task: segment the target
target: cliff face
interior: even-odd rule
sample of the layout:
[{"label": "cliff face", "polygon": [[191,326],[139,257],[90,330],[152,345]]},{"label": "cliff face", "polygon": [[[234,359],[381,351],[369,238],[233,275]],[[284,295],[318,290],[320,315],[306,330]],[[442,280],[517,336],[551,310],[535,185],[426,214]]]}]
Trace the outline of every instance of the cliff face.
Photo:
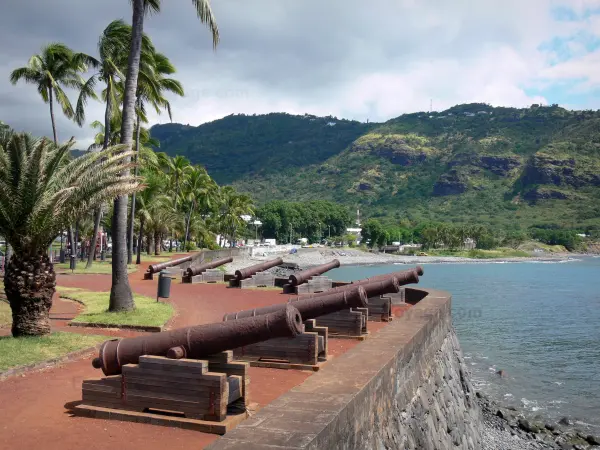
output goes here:
[{"label": "cliff face", "polygon": [[329,118],[275,114],[260,116],[232,116],[199,127],[157,126],[156,131],[161,139],[161,149],[171,154],[183,153],[193,161],[201,163],[220,182],[230,182],[243,191],[249,192],[257,201],[326,199],[369,210],[369,215],[421,221],[434,220],[459,222],[476,221],[493,225],[514,225],[516,216],[523,226],[545,223],[572,226],[574,221],[581,225],[596,225],[600,220],[596,206],[600,198],[600,111],[569,111],[559,107],[495,108],[481,104],[457,105],[444,112],[406,114],[386,122],[365,124]]}]

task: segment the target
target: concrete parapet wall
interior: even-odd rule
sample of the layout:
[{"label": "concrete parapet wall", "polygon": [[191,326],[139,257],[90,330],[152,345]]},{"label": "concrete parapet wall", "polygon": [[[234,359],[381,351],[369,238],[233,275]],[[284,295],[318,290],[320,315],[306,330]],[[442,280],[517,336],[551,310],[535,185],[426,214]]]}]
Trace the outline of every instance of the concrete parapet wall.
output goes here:
[{"label": "concrete parapet wall", "polygon": [[208,447],[213,450],[238,449],[315,449],[477,449],[481,447],[482,419],[451,322],[451,296],[441,291],[419,289],[426,295],[400,318],[392,322],[370,338],[329,363],[303,383],[280,397]]}]

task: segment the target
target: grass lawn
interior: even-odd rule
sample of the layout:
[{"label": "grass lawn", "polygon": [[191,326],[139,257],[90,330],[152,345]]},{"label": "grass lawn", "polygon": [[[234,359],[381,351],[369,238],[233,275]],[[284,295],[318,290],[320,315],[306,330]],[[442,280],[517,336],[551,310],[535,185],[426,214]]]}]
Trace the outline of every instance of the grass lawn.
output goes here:
[{"label": "grass lawn", "polygon": [[[82,262],[78,260],[77,263],[76,268],[72,273],[69,263],[58,263],[54,264],[54,266],[56,273],[73,274],[112,274],[112,266],[110,261],[95,261],[91,268],[85,270],[86,261]],[[138,266],[132,264],[128,266],[128,274],[136,271]]]},{"label": "grass lawn", "polygon": [[[9,326],[12,322],[12,315],[9,303],[4,301],[0,300],[0,327]],[[0,353],[1,355],[1,350]]]},{"label": "grass lawn", "polygon": [[134,300],[136,305],[136,309],[130,312],[108,312],[107,310],[109,303],[109,292],[96,292],[73,288],[65,288],[58,286],[57,290],[62,297],[77,300],[81,302],[85,305],[85,311],[74,319],[73,322],[85,322],[116,325],[163,326],[171,317],[174,311],[171,304],[157,302],[155,298],[134,294]]},{"label": "grass lawn", "polygon": [[14,338],[11,336],[6,336],[0,337],[0,367],[0,371],[19,366],[32,364],[63,356],[71,352],[90,347],[107,340],[106,336],[84,335],[62,332],[55,333],[41,337],[32,337]]}]

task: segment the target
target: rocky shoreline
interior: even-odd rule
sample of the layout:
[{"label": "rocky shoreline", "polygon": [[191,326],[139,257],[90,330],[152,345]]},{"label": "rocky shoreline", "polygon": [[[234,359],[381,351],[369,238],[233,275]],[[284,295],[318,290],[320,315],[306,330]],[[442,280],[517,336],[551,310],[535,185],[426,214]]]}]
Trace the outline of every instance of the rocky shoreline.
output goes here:
[{"label": "rocky shoreline", "polygon": [[483,450],[510,450],[533,449],[570,449],[577,450],[600,449],[600,436],[596,436],[575,427],[572,421],[565,416],[557,422],[547,421],[541,416],[527,417],[515,408],[501,406],[480,392],[476,393],[482,413],[484,422]]},{"label": "rocky shoreline", "polygon": [[280,257],[287,263],[296,264],[300,269],[304,269],[331,261],[333,259],[338,259],[342,266],[361,265],[395,264],[403,265],[450,263],[469,263],[478,264],[489,263],[528,262],[564,262],[576,258],[581,255],[567,254],[558,254],[550,256],[521,257],[486,259],[476,259],[460,257],[426,256],[416,256],[394,255],[379,253],[373,253],[352,249],[343,249],[316,248],[312,249],[299,249],[295,254],[283,253],[252,257],[246,256],[236,257],[233,263],[227,265],[226,270],[230,272],[269,259]]}]

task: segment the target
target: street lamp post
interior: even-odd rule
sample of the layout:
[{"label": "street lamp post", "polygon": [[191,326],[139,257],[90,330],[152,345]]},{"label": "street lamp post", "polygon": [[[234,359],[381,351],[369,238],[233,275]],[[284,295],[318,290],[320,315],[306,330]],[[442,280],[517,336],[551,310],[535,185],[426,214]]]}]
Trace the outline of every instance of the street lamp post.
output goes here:
[{"label": "street lamp post", "polygon": [[255,242],[257,239],[257,232],[258,226],[262,225],[262,222],[258,220],[256,220],[252,223],[255,225]]}]

